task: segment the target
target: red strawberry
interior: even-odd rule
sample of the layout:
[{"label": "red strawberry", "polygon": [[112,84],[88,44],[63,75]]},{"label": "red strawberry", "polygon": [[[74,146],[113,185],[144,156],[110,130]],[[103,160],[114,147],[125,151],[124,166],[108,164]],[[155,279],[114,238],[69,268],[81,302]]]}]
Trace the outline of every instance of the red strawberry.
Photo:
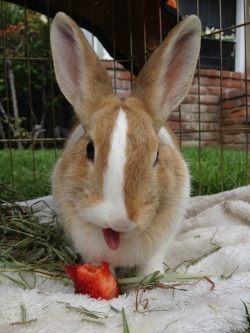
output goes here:
[{"label": "red strawberry", "polygon": [[64,267],[70,278],[74,281],[75,289],[75,293],[87,294],[91,296],[90,297],[98,299],[99,298],[108,300],[119,296],[119,291],[116,280],[114,276],[109,269],[109,263],[104,262],[99,266],[94,266],[90,263],[82,264],[78,264]]}]

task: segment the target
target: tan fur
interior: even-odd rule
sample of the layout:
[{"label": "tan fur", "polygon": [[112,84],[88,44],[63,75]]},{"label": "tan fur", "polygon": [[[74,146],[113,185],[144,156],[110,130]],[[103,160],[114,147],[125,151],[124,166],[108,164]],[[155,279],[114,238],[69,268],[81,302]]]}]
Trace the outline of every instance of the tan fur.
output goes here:
[{"label": "tan fur", "polygon": [[[169,245],[183,216],[189,195],[189,176],[187,167],[180,153],[177,140],[167,124],[168,136],[166,140],[158,137],[158,132],[165,122],[172,109],[178,105],[185,96],[190,86],[198,55],[200,40],[200,23],[196,17],[190,17],[175,28],[152,56],[136,80],[129,98],[122,101],[113,95],[111,81],[102,65],[75,23],[64,14],[58,13],[52,25],[51,39],[54,64],[58,83],[65,96],[74,107],[76,113],[84,129],[72,142],[73,132],[62,156],[57,163],[53,175],[53,194],[66,231],[76,249],[86,259],[94,262],[107,261],[114,266],[138,266],[138,274],[144,275],[156,270],[163,270],[163,262]],[[121,126],[127,127],[124,175],[122,192],[117,188],[117,196],[123,195],[127,217],[117,212],[118,220],[114,222],[116,197],[109,208],[105,209],[104,183],[110,151],[112,136],[120,111],[125,117]],[[90,217],[98,211],[110,214],[111,223],[115,223],[115,231],[120,233],[121,240],[120,245],[115,251],[110,249],[105,242],[101,229],[111,227],[108,221],[102,221],[102,216],[98,216],[98,223]],[[86,148],[91,139],[95,144],[95,158],[93,162],[86,158]],[[114,193],[119,183],[114,173]],[[135,227],[128,232],[121,231],[127,226]],[[72,52],[72,64],[68,65],[68,60]],[[117,204],[121,203],[122,197],[117,199]],[[121,135],[120,140],[125,140]]]}]

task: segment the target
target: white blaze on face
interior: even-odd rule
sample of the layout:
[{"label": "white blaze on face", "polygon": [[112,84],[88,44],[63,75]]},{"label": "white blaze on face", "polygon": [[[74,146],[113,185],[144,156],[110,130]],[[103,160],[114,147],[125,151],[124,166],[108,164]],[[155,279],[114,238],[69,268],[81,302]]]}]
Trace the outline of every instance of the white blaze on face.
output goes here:
[{"label": "white blaze on face", "polygon": [[113,132],[111,136],[107,167],[103,176],[103,201],[92,207],[85,209],[84,215],[93,223],[102,228],[110,228],[119,232],[128,232],[135,228],[135,223],[131,222],[128,217],[125,205],[124,189],[125,177],[125,168],[127,157],[126,158],[127,139],[128,123],[126,113],[121,109],[120,109],[116,120],[114,126]]},{"label": "white blaze on face", "polygon": [[128,124],[126,114],[122,109],[120,109],[115,124],[113,133],[111,138],[107,169],[104,175],[104,196],[107,201],[113,202],[117,202],[122,210],[125,210],[124,203],[124,176],[126,160],[126,150],[127,136]]}]

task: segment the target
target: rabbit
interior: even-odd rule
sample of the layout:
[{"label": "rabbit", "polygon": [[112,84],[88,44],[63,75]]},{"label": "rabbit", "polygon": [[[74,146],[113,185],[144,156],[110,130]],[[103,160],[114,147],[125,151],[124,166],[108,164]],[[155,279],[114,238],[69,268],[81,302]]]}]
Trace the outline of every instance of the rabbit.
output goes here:
[{"label": "rabbit", "polygon": [[152,54],[133,84],[130,97],[121,100],[113,92],[112,81],[103,65],[91,47],[78,25],[66,14],[60,12],[54,17],[50,33],[52,56],[57,82],[62,92],[74,109],[79,123],[70,134],[63,153],[55,165],[52,177],[52,191],[54,200],[66,234],[76,250],[84,260],[97,264],[103,261],[108,262],[111,267],[135,268],[137,276],[145,276],[155,271],[164,272],[164,261],[169,247],[177,231],[185,212],[190,194],[190,178],[188,168],[180,152],[177,139],[166,123],[169,113],[178,106],[189,91],[199,54],[201,29],[200,20],[194,15],[188,17],[175,26],[161,44]]}]

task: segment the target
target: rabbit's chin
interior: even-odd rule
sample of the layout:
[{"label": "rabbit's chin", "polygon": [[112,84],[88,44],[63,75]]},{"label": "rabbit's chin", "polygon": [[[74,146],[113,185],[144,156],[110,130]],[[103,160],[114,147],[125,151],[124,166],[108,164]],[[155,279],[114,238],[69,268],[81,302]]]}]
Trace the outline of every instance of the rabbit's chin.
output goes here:
[{"label": "rabbit's chin", "polygon": [[[132,256],[132,265],[131,262],[131,256],[127,256],[129,248],[132,255],[133,252],[131,244],[128,246],[127,242],[131,243],[130,242],[129,238],[123,238],[128,237],[127,233],[120,233],[115,231],[110,228],[101,228],[91,223],[80,223],[78,219],[77,222],[68,229],[68,233],[72,241],[76,251],[80,254],[85,261],[89,261],[95,263],[99,263],[103,261],[107,261],[112,266],[134,266],[140,258],[135,258]],[[65,226],[67,230],[67,223]]]}]

